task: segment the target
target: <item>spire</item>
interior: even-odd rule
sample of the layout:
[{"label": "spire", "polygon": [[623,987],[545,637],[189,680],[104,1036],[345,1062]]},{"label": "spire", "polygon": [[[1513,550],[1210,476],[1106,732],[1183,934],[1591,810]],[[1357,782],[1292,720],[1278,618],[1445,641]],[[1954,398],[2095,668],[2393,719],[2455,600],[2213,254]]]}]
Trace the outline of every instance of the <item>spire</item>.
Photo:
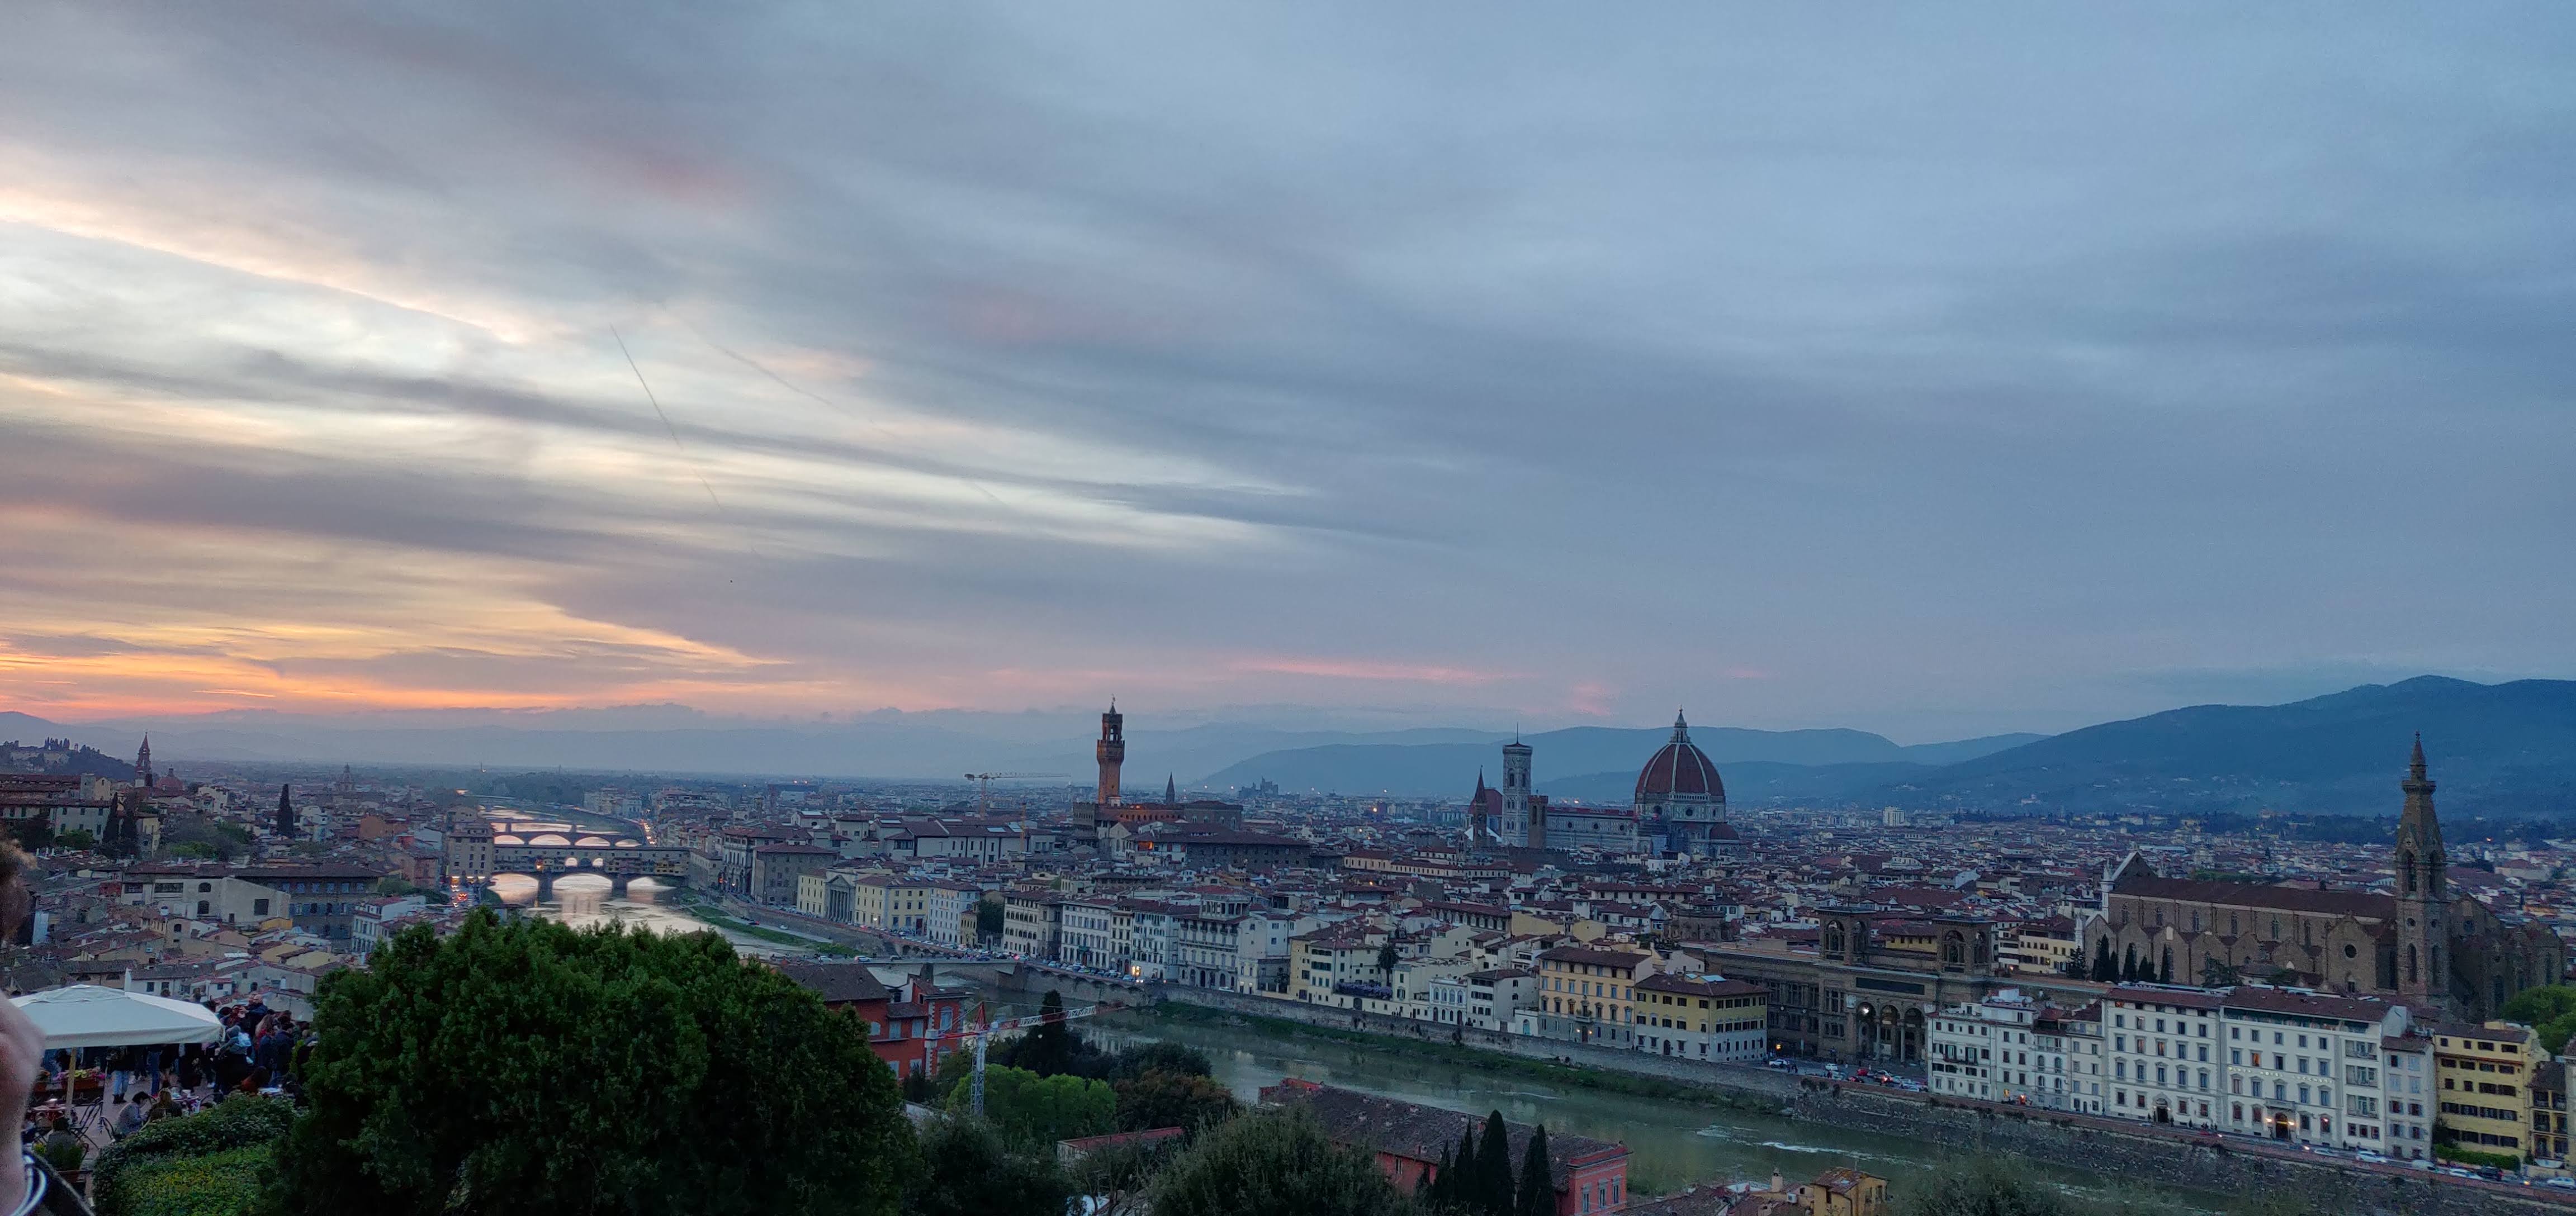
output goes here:
[{"label": "spire", "polygon": [[1676,718],[1671,742],[1680,743],[1688,741],[1686,718],[1681,710],[1677,708]]},{"label": "spire", "polygon": [[2419,890],[2426,896],[2437,900],[2444,896],[2446,855],[2433,796],[2437,785],[2429,777],[2419,734],[2411,752],[2407,777],[2400,784],[2405,797],[2396,836],[2400,897],[2409,897]]},{"label": "spire", "polygon": [[1177,796],[1175,775],[1167,773],[1167,782],[1164,800],[1165,805],[1177,805]]},{"label": "spire", "polygon": [[296,815],[291,803],[291,785],[282,785],[276,813],[275,830],[282,836],[291,837],[295,835],[297,826]]},{"label": "spire", "polygon": [[2415,732],[2409,768],[2409,781],[2422,781],[2426,779],[2427,768],[2420,732]]}]

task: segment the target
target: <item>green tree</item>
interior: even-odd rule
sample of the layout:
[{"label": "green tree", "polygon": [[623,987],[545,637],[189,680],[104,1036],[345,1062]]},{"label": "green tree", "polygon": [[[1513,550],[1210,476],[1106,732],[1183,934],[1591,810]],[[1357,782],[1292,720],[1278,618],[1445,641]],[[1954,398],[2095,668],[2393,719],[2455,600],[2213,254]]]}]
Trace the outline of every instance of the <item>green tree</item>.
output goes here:
[{"label": "green tree", "polygon": [[1149,1209],[1157,1216],[1398,1216],[1410,1207],[1367,1154],[1333,1144],[1309,1112],[1293,1108],[1246,1115],[1209,1132],[1155,1177]]},{"label": "green tree", "polygon": [[2098,940],[2091,978],[2099,982],[2113,982],[2119,978],[2117,969],[2110,952],[2109,941],[2107,937]]},{"label": "green tree", "polygon": [[992,1125],[969,1116],[947,1115],[932,1121],[920,1134],[920,1151],[924,1168],[907,1199],[904,1209],[915,1216],[1061,1216],[1072,1191],[1050,1146],[1044,1151],[1014,1151]]},{"label": "green tree", "polygon": [[1484,1127],[1475,1167],[1478,1209],[1493,1216],[1513,1216],[1514,1198],[1514,1164],[1511,1159],[1508,1126],[1497,1108],[1490,1113]]},{"label": "green tree", "polygon": [[979,942],[985,944],[997,943],[1003,936],[1005,924],[1005,910],[1001,901],[985,899],[978,902],[976,913],[976,929]]},{"label": "green tree", "polygon": [[1898,1207],[1900,1216],[2073,1216],[2065,1201],[2056,1193],[1996,1157],[1981,1157],[1962,1162],[1949,1162],[1918,1179],[1906,1192]]},{"label": "green tree", "polygon": [[[989,1066],[985,1078],[985,1114],[995,1128],[1016,1145],[1037,1145],[1050,1147],[1058,1140],[1105,1134],[1117,1129],[1118,1098],[1108,1083],[1067,1074],[1041,1076],[1029,1070],[1007,1066]],[[963,1110],[971,1101],[971,1077],[966,1077],[951,1092],[946,1103],[950,1110]]]},{"label": "green tree", "polygon": [[1125,1144],[1100,1147],[1084,1154],[1066,1170],[1075,1193],[1088,1201],[1087,1216],[1135,1216],[1148,1210],[1146,1203],[1153,1179],[1175,1154],[1178,1148],[1171,1140],[1149,1145]]},{"label": "green tree", "polygon": [[2554,1055],[2563,1050],[2570,1037],[2576,1037],[2576,986],[2557,984],[2524,990],[2506,1003],[2501,1010],[2503,1019],[2531,1026],[2543,1047]]},{"label": "green tree", "polygon": [[[72,849],[90,849],[96,846],[97,838],[86,829],[73,829],[56,835],[53,842],[56,847]],[[216,853],[209,847],[204,855],[212,859]]]},{"label": "green tree", "polygon": [[1481,1185],[1484,1178],[1478,1168],[1479,1156],[1476,1127],[1472,1121],[1462,1131],[1461,1141],[1453,1155],[1455,1177],[1448,1193],[1448,1202],[1455,1209],[1464,1212],[1482,1212],[1485,1206]]},{"label": "green tree", "polygon": [[1194,1131],[1232,1118],[1239,1107],[1231,1092],[1211,1077],[1156,1070],[1112,1083],[1116,1094],[1116,1117],[1119,1130],[1136,1131],[1179,1126]]},{"label": "green tree", "polygon": [[1063,1019],[1065,1008],[1060,991],[1049,990],[1042,1000],[1039,1025],[1020,1037],[1011,1054],[1011,1064],[1046,1077],[1072,1071],[1078,1051],[1069,1025]]},{"label": "green tree", "polygon": [[1534,1127],[1525,1151],[1516,1191],[1515,1216],[1557,1216],[1557,1197],[1544,1126]]},{"label": "green tree", "polygon": [[916,1162],[892,1075],[869,1049],[864,1026],[769,968],[746,963],[715,933],[666,936],[608,928],[578,932],[546,920],[502,921],[480,910],[445,940],[420,925],[380,947],[367,968],[332,976],[316,1000],[317,1044],[302,1068],[308,1106],[276,1153],[281,1168],[269,1198],[284,1214],[399,1216],[541,1210],[572,1216],[787,1213],[891,1213]]},{"label": "green tree", "polygon": [[1114,1081],[1159,1071],[1176,1075],[1205,1077],[1213,1074],[1212,1064],[1204,1052],[1183,1044],[1157,1041],[1143,1044],[1117,1054],[1108,1071],[1108,1079]]},{"label": "green tree", "polygon": [[1391,939],[1381,945],[1377,958],[1377,969],[1383,973],[1391,974],[1398,962],[1397,950]]}]

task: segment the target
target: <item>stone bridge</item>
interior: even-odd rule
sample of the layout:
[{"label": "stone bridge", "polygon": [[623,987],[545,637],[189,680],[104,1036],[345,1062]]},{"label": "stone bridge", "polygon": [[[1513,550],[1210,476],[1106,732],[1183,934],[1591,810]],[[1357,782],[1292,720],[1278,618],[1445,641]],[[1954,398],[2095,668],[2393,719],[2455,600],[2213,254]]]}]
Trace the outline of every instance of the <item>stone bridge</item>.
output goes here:
[{"label": "stone bridge", "polygon": [[571,836],[557,832],[533,835],[496,834],[492,848],[492,875],[513,874],[531,877],[538,882],[540,900],[553,897],[555,879],[570,874],[592,874],[609,878],[613,895],[625,896],[633,878],[646,877],[668,887],[686,884],[689,849],[676,846],[649,845],[631,838],[594,835]]}]

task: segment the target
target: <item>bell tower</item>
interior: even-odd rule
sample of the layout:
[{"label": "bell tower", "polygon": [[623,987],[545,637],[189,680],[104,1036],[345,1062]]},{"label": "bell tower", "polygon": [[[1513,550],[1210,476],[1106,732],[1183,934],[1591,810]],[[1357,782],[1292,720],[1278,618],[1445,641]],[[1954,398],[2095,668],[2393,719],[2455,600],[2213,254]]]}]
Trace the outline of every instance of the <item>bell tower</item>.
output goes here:
[{"label": "bell tower", "polygon": [[142,740],[135,763],[134,783],[139,787],[149,788],[156,782],[147,733]]},{"label": "bell tower", "polygon": [[1498,830],[1506,844],[1536,847],[1529,837],[1529,809],[1532,749],[1516,738],[1503,747],[1502,815]]},{"label": "bell tower", "polygon": [[1120,770],[1124,760],[1123,717],[1116,709],[1113,699],[1108,710],[1101,716],[1101,732],[1095,748],[1098,771],[1097,804],[1104,807],[1118,804],[1120,800]]},{"label": "bell tower", "polygon": [[2440,1003],[2450,995],[2444,919],[2447,904],[2446,855],[2433,800],[2435,782],[2429,779],[2419,733],[2415,741],[2406,778],[2400,783],[2405,799],[2395,843],[2396,899],[2398,918],[2396,966],[2399,993],[2408,999]]}]

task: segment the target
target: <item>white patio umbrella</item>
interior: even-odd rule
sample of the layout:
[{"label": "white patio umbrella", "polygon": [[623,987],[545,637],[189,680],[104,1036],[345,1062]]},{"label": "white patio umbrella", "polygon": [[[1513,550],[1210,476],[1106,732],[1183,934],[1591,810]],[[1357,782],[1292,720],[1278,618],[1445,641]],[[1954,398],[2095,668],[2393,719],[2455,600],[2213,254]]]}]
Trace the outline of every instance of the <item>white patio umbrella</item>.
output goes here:
[{"label": "white patio umbrella", "polygon": [[223,1032],[218,1016],[195,1003],[92,985],[72,985],[12,998],[12,1003],[25,1012],[43,1034],[46,1049],[217,1042]]}]

